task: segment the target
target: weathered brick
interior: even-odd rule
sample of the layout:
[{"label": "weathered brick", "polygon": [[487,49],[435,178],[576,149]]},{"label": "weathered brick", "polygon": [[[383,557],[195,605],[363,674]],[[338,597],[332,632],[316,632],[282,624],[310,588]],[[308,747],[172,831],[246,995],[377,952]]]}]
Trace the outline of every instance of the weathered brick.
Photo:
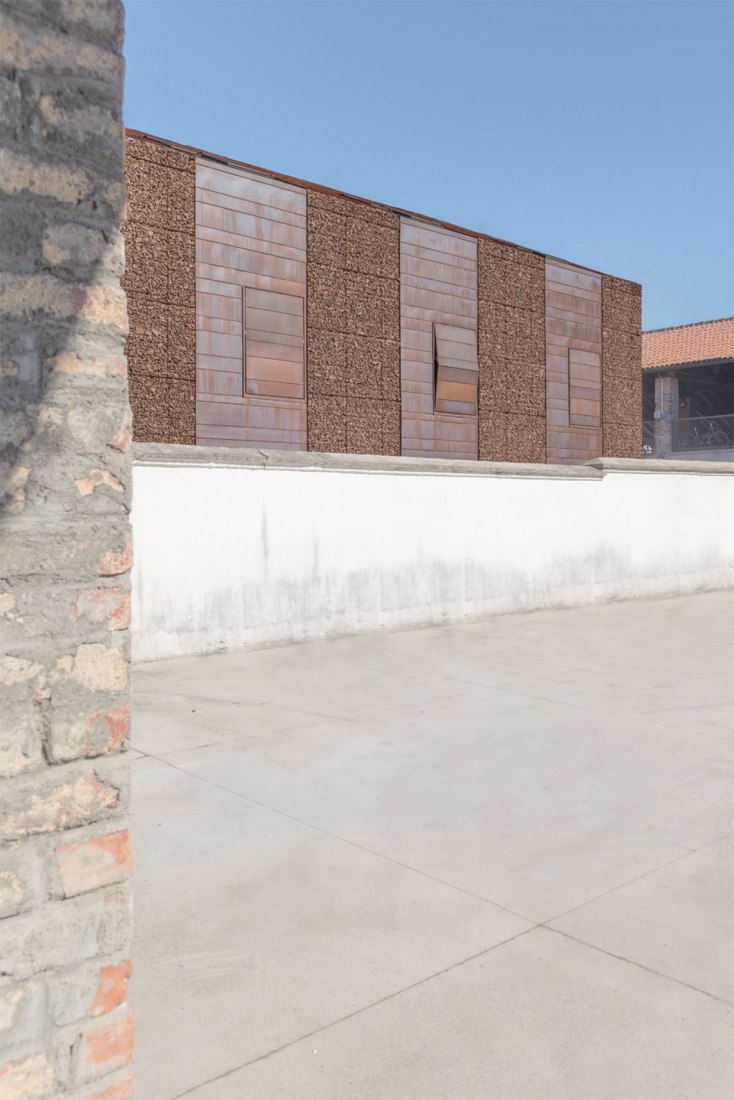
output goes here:
[{"label": "weathered brick", "polygon": [[74,1053],[74,1075],[76,1082],[84,1082],[130,1064],[132,1060],[134,1021],[132,1013],[126,1012],[115,1019],[86,1029],[80,1034]]},{"label": "weathered brick", "polygon": [[4,1100],[46,1100],[50,1096],[53,1084],[53,1072],[48,1059],[44,1053],[37,1053],[20,1061],[8,1064],[4,1069],[0,1069],[0,1094]]},{"label": "weathered brick", "polygon": [[96,959],[65,967],[54,975],[54,980],[49,986],[49,998],[51,1018],[58,1027],[108,1014],[126,1002],[127,985],[132,969],[128,958],[103,959]]},{"label": "weathered brick", "polygon": [[4,811],[0,825],[0,839],[15,840],[27,836],[78,827],[107,817],[117,808],[120,801],[120,787],[115,785],[114,779],[120,782],[119,772],[114,771],[111,760],[103,770],[100,762],[93,765],[67,765],[33,774],[4,780]]},{"label": "weathered brick", "polygon": [[99,973],[99,982],[95,998],[92,1004],[90,1014],[94,1017],[107,1014],[126,1002],[127,994],[127,984],[132,972],[131,960],[127,959],[119,963],[102,966]]},{"label": "weathered brick", "polygon": [[81,644],[74,654],[63,658],[57,662],[56,681],[67,679],[90,691],[120,691],[127,686],[127,661],[124,653],[118,648],[98,643]]},{"label": "weathered brick", "polygon": [[65,701],[57,709],[53,701],[46,714],[46,752],[49,759],[56,763],[87,757],[95,757],[118,751],[122,746],[130,728],[130,703],[118,703],[89,713],[89,701],[84,698],[78,702],[78,714],[69,714]]},{"label": "weathered brick", "polygon": [[99,560],[98,573],[102,576],[117,576],[129,572],[132,567],[133,555],[132,540],[129,533],[125,532],[125,547],[120,550],[113,549],[106,552]]},{"label": "weathered brick", "polygon": [[12,713],[6,713],[2,738],[0,742],[0,778],[16,775],[30,768],[41,766],[44,762],[42,749],[43,733],[42,717],[37,707],[29,706]]},{"label": "weathered brick", "polygon": [[87,589],[78,594],[69,612],[71,619],[85,618],[92,623],[104,623],[109,630],[126,629],[130,624],[130,597],[128,593],[123,593],[119,587]]},{"label": "weathered brick", "polygon": [[11,917],[39,905],[46,897],[46,882],[44,856],[37,846],[16,843],[6,845],[0,852],[0,918]]},{"label": "weathered brick", "polygon": [[[131,898],[129,883],[60,901],[54,900],[2,921],[3,969],[10,980],[20,981],[45,971],[68,966],[98,957],[124,955],[129,948],[131,929]],[[49,982],[53,988],[53,976]]]},{"label": "weathered brick", "polygon": [[16,1056],[42,1045],[46,1028],[46,990],[44,981],[32,979],[12,986],[0,989],[0,1049],[8,1056]]},{"label": "weathered brick", "polygon": [[[66,1094],[70,1083],[70,1049],[80,1025],[60,1022],[54,1011],[63,985],[70,1004],[77,982],[83,989],[83,1018],[116,1008],[124,994],[124,963],[130,943],[130,885],[106,886],[128,872],[126,819],[130,770],[120,752],[129,720],[127,693],[130,543],[130,430],[124,343],[128,321],[123,288],[124,248],[119,226],[125,201],[121,106],[123,9],[118,0],[14,0],[1,6],[3,69],[0,85],[6,153],[2,183],[4,275],[0,303],[0,424],[4,471],[3,538],[0,542],[0,606],[5,643],[0,664],[3,728],[0,756],[0,837],[6,841],[0,854],[1,971],[0,996],[1,1097],[48,1098]],[[112,1073],[102,1059],[98,1074],[90,1062],[89,1092],[125,1087],[126,1070]],[[167,283],[168,252],[164,249],[163,276]],[[93,764],[76,758],[98,756]]]},{"label": "weathered brick", "polygon": [[98,837],[93,837],[77,843],[61,845],[56,850],[56,858],[64,896],[70,897],[101,887],[112,885],[129,877],[132,871],[132,860],[130,848],[129,833],[127,829]]}]

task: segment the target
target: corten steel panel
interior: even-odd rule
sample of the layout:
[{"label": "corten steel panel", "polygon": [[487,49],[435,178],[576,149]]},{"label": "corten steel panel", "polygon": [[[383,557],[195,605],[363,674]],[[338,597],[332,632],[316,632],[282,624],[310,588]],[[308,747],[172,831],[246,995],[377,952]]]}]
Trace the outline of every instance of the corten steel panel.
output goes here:
[{"label": "corten steel panel", "polygon": [[545,280],[544,259],[527,250],[490,240],[480,239],[478,247],[479,315],[479,453],[481,459],[523,462],[546,462],[545,321]]},{"label": "corten steel panel", "polygon": [[134,440],[191,444],[195,443],[195,395],[196,343],[194,266],[195,160],[193,154],[176,151],[141,138],[128,136],[126,142],[127,221],[123,228],[126,247],[126,263],[123,284],[127,292],[129,335],[126,348]]},{"label": "corten steel panel", "polygon": [[[436,352],[446,350],[446,366],[459,367],[468,365],[460,346],[468,344],[473,348],[473,362],[476,367],[477,313],[477,240],[439,227],[403,218],[400,229],[402,455],[419,456],[478,458],[478,434],[476,405],[457,398],[457,393],[446,389],[456,383],[436,375]],[[434,345],[434,324],[438,343]]]},{"label": "corten steel panel", "polygon": [[436,323],[434,327],[435,386],[435,412],[476,416],[477,410],[478,364],[475,331]]},{"label": "corten steel panel", "polygon": [[263,396],[305,398],[305,300],[299,297],[245,288],[243,292],[245,307],[244,339],[245,343],[245,390],[247,394],[255,394]]},{"label": "corten steel panel", "polygon": [[308,209],[307,391],[308,395],[308,445],[310,450],[395,455],[400,453],[399,314],[399,219],[393,213],[340,196],[309,190]]},{"label": "corten steel panel", "polygon": [[564,463],[586,461],[602,454],[602,281],[600,275],[562,262],[548,259],[545,265],[546,289],[546,350],[547,448],[548,460]]},{"label": "corten steel panel", "polygon": [[569,348],[569,373],[568,396],[570,425],[601,427],[601,400],[602,392],[601,369],[601,355]]},{"label": "corten steel panel", "polygon": [[[126,229],[126,285],[129,291],[132,402],[136,409],[136,433],[142,438],[184,438],[186,414],[193,425],[196,313],[191,297],[195,260],[195,225],[210,248],[195,270],[200,294],[224,298],[241,293],[243,276],[250,288],[303,296],[304,257],[308,276],[308,392],[312,405],[313,446],[398,453],[400,430],[400,321],[415,322],[404,341],[404,361],[419,364],[432,333],[419,323],[425,315],[425,299],[410,306],[399,295],[400,256],[413,258],[416,267],[404,280],[406,288],[444,296],[434,319],[449,324],[463,311],[478,267],[479,457],[541,462],[546,458],[545,305],[550,305],[547,374],[548,412],[558,413],[556,386],[568,386],[567,345],[602,354],[604,453],[640,454],[640,287],[622,280],[603,276],[603,350],[596,330],[600,317],[599,274],[556,259],[554,276],[545,287],[545,257],[527,249],[407,211],[399,211],[312,184],[129,131],[133,153],[128,159],[128,225]],[[239,336],[238,322],[209,307],[200,314],[210,319],[205,331]],[[169,362],[181,377],[173,412],[151,397],[170,379]],[[401,385],[419,411],[431,406],[430,378]],[[208,361],[204,369],[218,390],[233,388],[231,373]],[[197,158],[202,167],[201,186],[193,193]],[[308,242],[302,238],[308,193]],[[400,245],[400,215],[408,226]],[[147,380],[136,396],[136,379]]]},{"label": "corten steel panel", "polygon": [[302,188],[261,178],[252,173],[198,159],[196,167],[196,210],[197,442],[222,445],[306,449],[306,409],[304,383],[304,315],[306,291],[306,195]]}]

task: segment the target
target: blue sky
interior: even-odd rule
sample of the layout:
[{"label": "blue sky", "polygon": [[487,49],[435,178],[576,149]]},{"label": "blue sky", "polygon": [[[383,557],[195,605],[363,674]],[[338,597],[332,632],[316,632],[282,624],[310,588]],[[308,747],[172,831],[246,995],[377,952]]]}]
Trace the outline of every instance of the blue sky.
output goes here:
[{"label": "blue sky", "polygon": [[733,314],[734,306],[734,8],[729,2],[555,2],[319,2],[218,2],[214,0],[127,0],[125,121],[128,126],[469,227],[643,283],[644,327],[659,327]]}]

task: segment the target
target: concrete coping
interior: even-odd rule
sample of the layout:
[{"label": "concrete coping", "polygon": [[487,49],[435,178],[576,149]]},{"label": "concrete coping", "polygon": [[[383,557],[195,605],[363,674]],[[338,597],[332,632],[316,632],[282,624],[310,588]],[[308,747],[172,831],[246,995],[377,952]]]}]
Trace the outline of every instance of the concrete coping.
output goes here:
[{"label": "concrete coping", "polygon": [[600,458],[581,465],[539,464],[390,456],[336,454],[153,443],[135,443],[132,448],[134,464],[138,466],[178,466],[297,470],[318,470],[337,472],[385,473],[407,475],[580,479],[599,480],[609,473],[690,473],[700,475],[734,475],[734,463],[644,459]]},{"label": "concrete coping", "polygon": [[648,474],[669,473],[667,474],[686,473],[698,475],[734,475],[734,462],[696,460],[690,459],[644,459],[622,458],[599,458],[588,461],[587,465],[604,472],[618,472]]}]

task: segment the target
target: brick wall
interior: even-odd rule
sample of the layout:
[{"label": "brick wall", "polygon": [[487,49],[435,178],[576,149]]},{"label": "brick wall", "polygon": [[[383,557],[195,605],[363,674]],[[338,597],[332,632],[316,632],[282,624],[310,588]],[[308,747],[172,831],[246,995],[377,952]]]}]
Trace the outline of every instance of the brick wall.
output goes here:
[{"label": "brick wall", "polygon": [[546,438],[544,257],[502,242],[480,239],[478,243],[478,347],[480,374],[479,391],[479,458],[485,460],[542,463],[546,461]]},{"label": "brick wall", "polygon": [[642,453],[642,373],[641,350],[641,288],[638,284],[610,276],[604,275],[602,279],[602,407],[603,455],[619,457],[640,457]]},{"label": "brick wall", "polygon": [[130,420],[123,344],[127,327],[120,228],[124,199],[121,108],[123,13],[119,0],[4,0],[0,6],[3,42],[0,78],[3,94],[3,294],[1,310],[2,503],[0,513],[0,802],[2,809],[0,844],[0,1094],[4,1099],[50,1097],[127,1097],[132,1093],[132,1018],[125,1004],[130,936],[130,853],[126,821],[130,773],[123,751],[128,728],[130,505]]},{"label": "brick wall", "polygon": [[135,440],[192,444],[196,441],[195,385],[196,367],[195,255],[195,156],[131,135],[127,137],[125,171],[128,194],[127,220],[124,229],[126,252],[125,288],[127,292],[130,333],[126,349],[129,368],[130,394]]},{"label": "brick wall", "polygon": [[310,190],[308,194],[307,227],[307,351],[308,449],[314,451],[400,455],[400,228],[397,214],[341,196]]}]

